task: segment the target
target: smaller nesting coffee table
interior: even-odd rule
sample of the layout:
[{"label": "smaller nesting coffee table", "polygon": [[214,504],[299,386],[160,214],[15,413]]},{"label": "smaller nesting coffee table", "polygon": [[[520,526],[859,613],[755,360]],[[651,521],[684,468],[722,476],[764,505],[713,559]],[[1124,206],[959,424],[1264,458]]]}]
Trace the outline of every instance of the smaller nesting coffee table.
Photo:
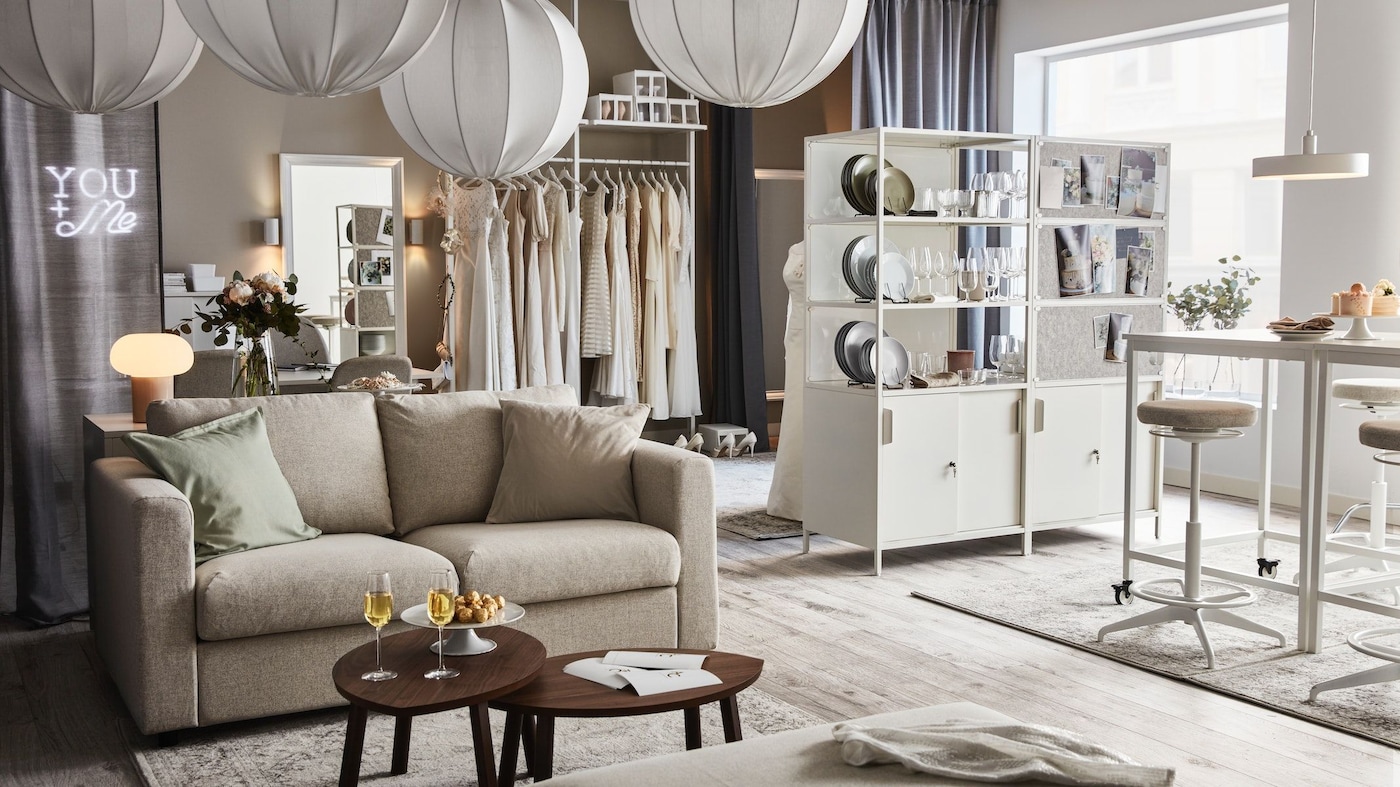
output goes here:
[{"label": "smaller nesting coffee table", "polygon": [[478,782],[481,787],[495,787],[496,775],[487,704],[489,700],[516,690],[529,683],[541,670],[547,651],[537,639],[513,629],[501,627],[492,632],[498,648],[484,655],[445,658],[446,664],[461,671],[460,677],[444,680],[427,680],[422,674],[438,665],[438,656],[428,648],[438,640],[436,630],[419,630],[385,637],[382,642],[384,667],[398,672],[398,678],[380,682],[365,681],[359,676],[375,668],[375,648],[372,641],[345,654],[332,668],[336,690],[351,703],[340,777],[341,787],[357,784],[368,712],[372,710],[396,717],[391,774],[407,774],[412,717],[471,706],[471,727]]},{"label": "smaller nesting coffee table", "polygon": [[644,648],[648,652],[668,652],[707,655],[703,668],[721,678],[721,684],[640,697],[630,688],[614,689],[562,672],[566,665],[577,660],[606,656],[603,650],[563,655],[547,659],[532,683],[491,701],[490,707],[507,711],[498,783],[506,785],[514,784],[520,743],[524,743],[528,768],[536,783],[551,778],[553,765],[554,721],[556,717],[618,717],[644,715],[679,710],[684,712],[686,749],[701,748],[699,707],[712,702],[719,702],[726,743],[743,739],[735,695],[755,682],[762,672],[763,660],[737,654],[700,650]]}]

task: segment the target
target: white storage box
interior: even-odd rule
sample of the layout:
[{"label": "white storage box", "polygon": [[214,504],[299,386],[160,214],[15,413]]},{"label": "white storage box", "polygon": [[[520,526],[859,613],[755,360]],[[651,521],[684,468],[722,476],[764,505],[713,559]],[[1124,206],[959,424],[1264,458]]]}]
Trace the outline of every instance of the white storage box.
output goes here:
[{"label": "white storage box", "polygon": [[648,98],[665,99],[667,95],[667,80],[665,74],[659,71],[637,70],[613,76],[613,93],[632,96],[636,98]]},{"label": "white storage box", "polygon": [[209,277],[197,277],[191,279],[192,286],[191,289],[196,292],[211,292],[222,291],[226,282],[226,277],[221,277],[211,276]]},{"label": "white storage box", "polygon": [[633,98],[629,95],[607,94],[597,94],[588,98],[585,113],[585,117],[590,120],[613,121],[620,121],[627,122],[633,120],[634,115],[633,106]]},{"label": "white storage box", "polygon": [[191,280],[206,278],[211,278],[216,276],[216,266],[213,264],[188,264],[186,267],[186,276]]},{"label": "white storage box", "polygon": [[669,115],[669,122],[676,124],[699,125],[699,101],[695,99],[668,99]]},{"label": "white storage box", "polygon": [[641,123],[669,123],[669,116],[668,101],[664,99],[656,99],[636,98],[634,102],[634,121]]},{"label": "white storage box", "polygon": [[749,430],[744,427],[726,423],[718,424],[703,424],[698,427],[698,431],[704,439],[703,450],[709,454],[719,447],[720,443],[726,435],[732,435],[736,445],[746,436]]}]

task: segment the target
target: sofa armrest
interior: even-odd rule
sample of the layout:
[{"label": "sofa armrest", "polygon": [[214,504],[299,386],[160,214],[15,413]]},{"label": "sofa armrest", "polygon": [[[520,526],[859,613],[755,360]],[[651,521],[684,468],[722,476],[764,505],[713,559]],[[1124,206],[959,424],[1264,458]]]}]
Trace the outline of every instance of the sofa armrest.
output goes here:
[{"label": "sofa armrest", "polygon": [[633,456],[632,473],[640,520],[644,523],[667,530],[677,539],[681,553],[681,570],[677,585],[678,621],[678,647],[711,650],[717,644],[718,612],[716,542],[716,522],[714,504],[714,467],[710,460],[695,453],[651,441],[640,440]]},{"label": "sofa armrest", "polygon": [[150,734],[198,726],[194,575],[193,512],[187,497],[132,457],[98,459],[88,470],[87,516],[91,620],[98,651],[142,733]]}]

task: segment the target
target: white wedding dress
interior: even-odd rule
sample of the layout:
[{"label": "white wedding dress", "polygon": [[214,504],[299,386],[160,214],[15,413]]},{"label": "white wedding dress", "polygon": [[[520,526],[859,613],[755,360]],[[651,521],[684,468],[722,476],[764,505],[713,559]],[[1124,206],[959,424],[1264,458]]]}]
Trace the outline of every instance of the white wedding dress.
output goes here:
[{"label": "white wedding dress", "polygon": [[803,243],[790,246],[788,258],[783,269],[783,277],[790,294],[784,349],[786,359],[784,385],[784,395],[779,442],[773,477],[766,510],[772,516],[802,521],[803,467],[803,390],[805,382],[805,253]]}]

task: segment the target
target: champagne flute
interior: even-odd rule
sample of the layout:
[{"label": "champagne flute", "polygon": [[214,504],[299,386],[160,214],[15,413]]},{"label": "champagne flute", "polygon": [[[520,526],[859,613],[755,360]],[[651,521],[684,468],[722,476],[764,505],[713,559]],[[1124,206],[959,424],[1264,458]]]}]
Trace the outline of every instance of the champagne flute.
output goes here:
[{"label": "champagne flute", "polygon": [[425,673],[424,678],[436,680],[455,678],[461,674],[458,670],[445,667],[443,659],[443,627],[454,619],[455,601],[458,585],[455,569],[440,569],[432,572],[428,597],[427,610],[430,621],[438,628],[438,647],[439,663],[438,667]]},{"label": "champagne flute", "polygon": [[361,676],[363,680],[376,682],[393,679],[398,676],[396,672],[383,669],[382,665],[380,641],[382,628],[389,622],[393,614],[393,604],[389,572],[369,572],[367,580],[366,592],[364,594],[364,617],[375,629],[376,669]]}]

